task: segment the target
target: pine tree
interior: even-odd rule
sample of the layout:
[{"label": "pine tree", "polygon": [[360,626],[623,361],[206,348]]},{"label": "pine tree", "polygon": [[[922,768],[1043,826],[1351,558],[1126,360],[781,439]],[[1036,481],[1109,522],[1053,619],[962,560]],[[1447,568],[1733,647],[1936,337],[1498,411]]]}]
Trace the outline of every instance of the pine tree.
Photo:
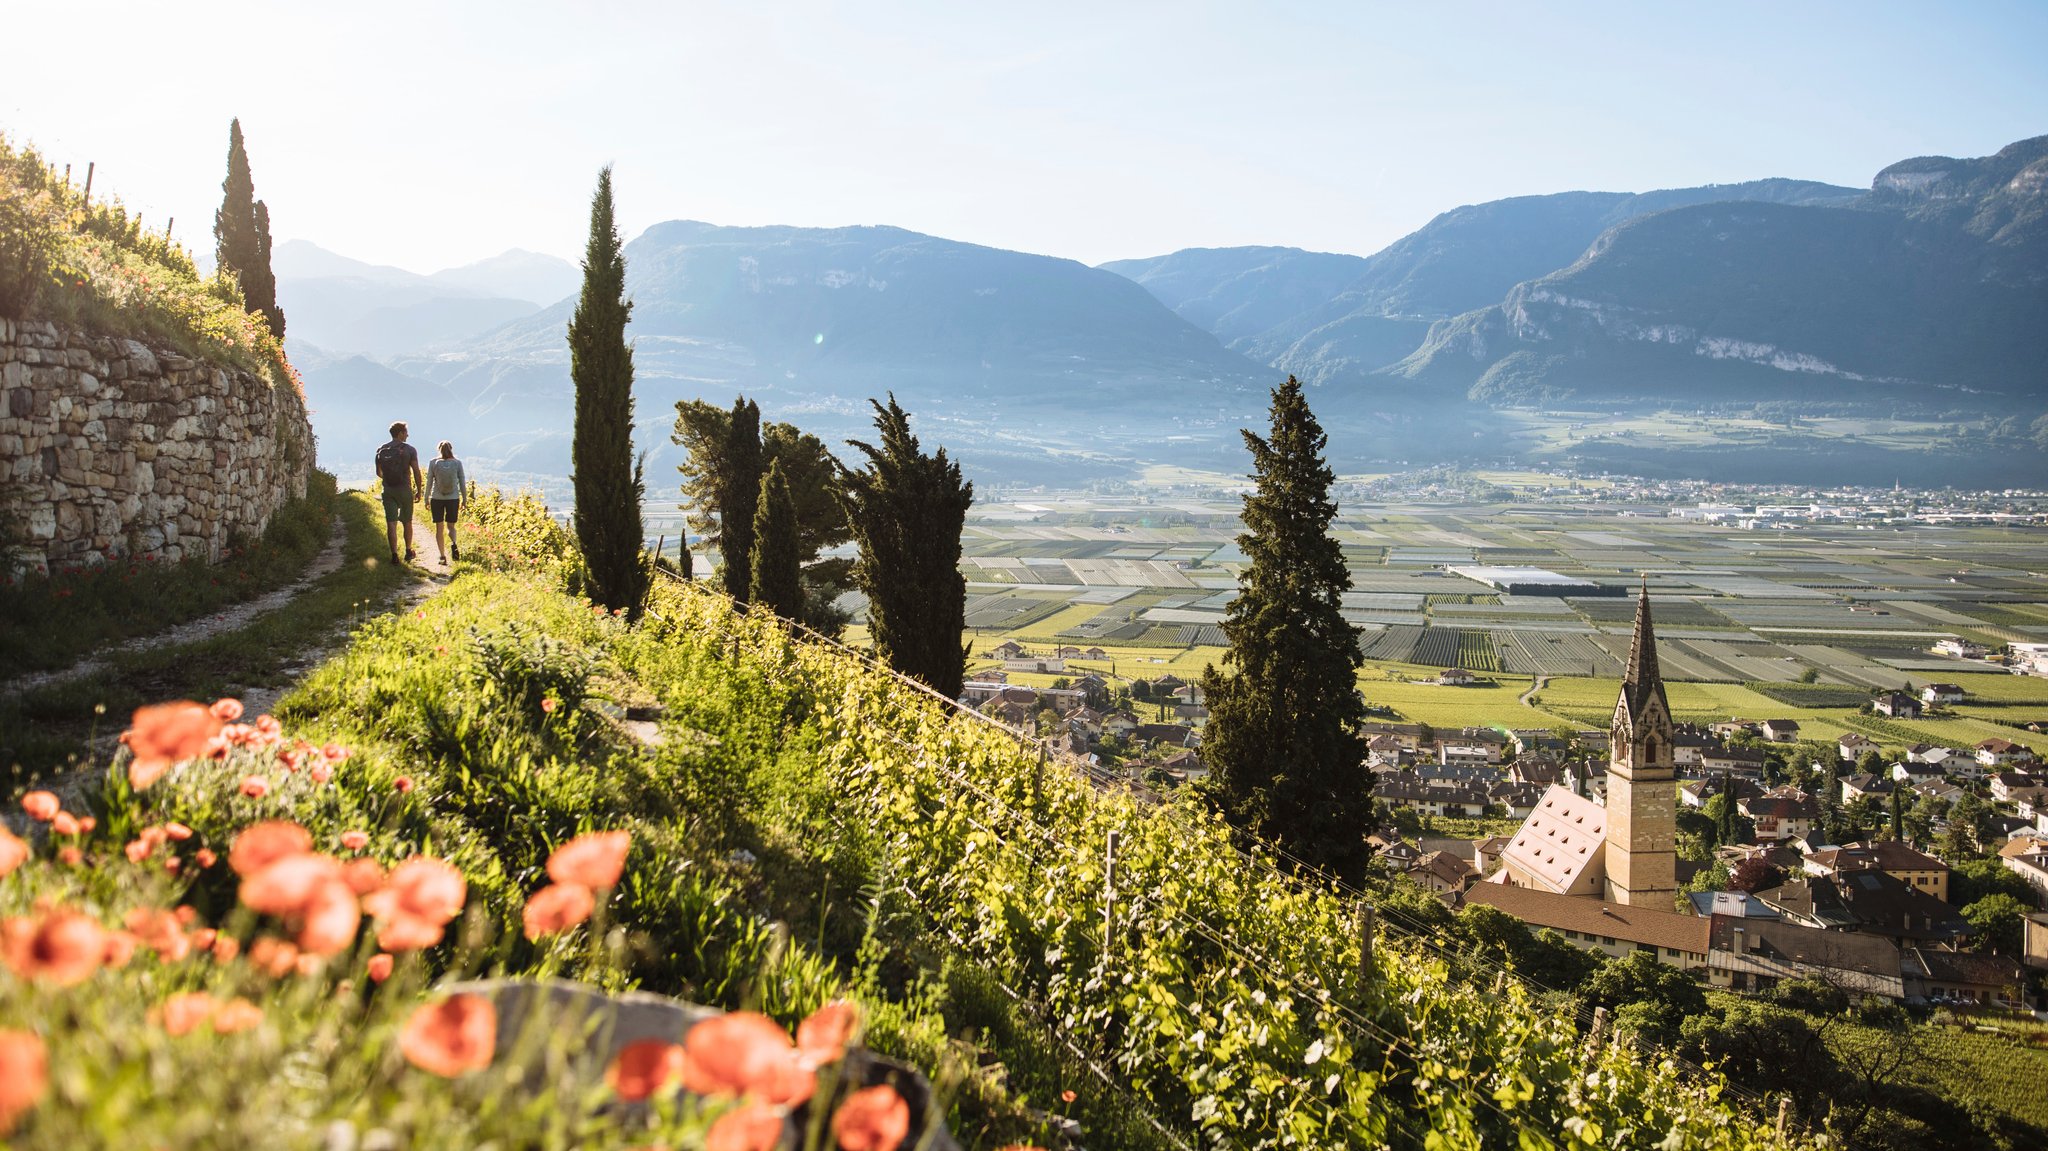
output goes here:
[{"label": "pine tree", "polygon": [[1334,476],[1322,457],[1326,436],[1310,411],[1298,382],[1292,377],[1273,392],[1269,437],[1243,432],[1254,461],[1255,491],[1245,497],[1239,546],[1250,559],[1222,626],[1229,645],[1224,672],[1211,664],[1201,676],[1210,712],[1202,753],[1213,774],[1213,798],[1231,824],[1259,838],[1279,841],[1292,855],[1356,880],[1363,871],[1372,816],[1371,775],[1365,766],[1364,703],[1356,682],[1362,659],[1357,630],[1340,613],[1340,593],[1352,586],[1338,543],[1328,533],[1337,506],[1329,495]]},{"label": "pine tree", "polygon": [[219,269],[237,276],[248,309],[262,313],[274,335],[283,336],[285,320],[276,300],[275,278],[271,268],[268,207],[254,199],[252,174],[239,121],[232,120],[227,175],[222,185],[224,197],[215,219],[216,262]]},{"label": "pine tree", "polygon": [[787,619],[802,620],[805,599],[801,578],[801,561],[796,504],[779,461],[771,463],[762,484],[753,526],[752,566],[749,601]]},{"label": "pine tree", "polygon": [[968,648],[963,644],[965,581],[959,569],[965,513],[972,503],[972,487],[943,449],[926,456],[909,428],[908,418],[891,395],[886,408],[873,400],[880,445],[848,441],[868,457],[865,469],[843,475],[843,500],[859,553],[854,572],[857,585],[869,597],[869,627],[881,655],[895,670],[918,679],[949,698],[960,694]]},{"label": "pine tree", "polygon": [[726,592],[738,603],[748,603],[751,582],[754,526],[765,465],[759,431],[759,408],[753,401],[738,397],[729,416],[723,447],[718,505],[720,521],[719,536]]},{"label": "pine tree", "polygon": [[615,222],[610,166],[602,168],[593,200],[582,293],[568,330],[576,407],[572,454],[576,533],[588,572],[588,592],[595,603],[637,617],[643,605],[649,573],[641,555],[644,538],[641,510],[644,462],[632,458],[634,356],[624,337],[632,306],[625,296],[625,263]]}]

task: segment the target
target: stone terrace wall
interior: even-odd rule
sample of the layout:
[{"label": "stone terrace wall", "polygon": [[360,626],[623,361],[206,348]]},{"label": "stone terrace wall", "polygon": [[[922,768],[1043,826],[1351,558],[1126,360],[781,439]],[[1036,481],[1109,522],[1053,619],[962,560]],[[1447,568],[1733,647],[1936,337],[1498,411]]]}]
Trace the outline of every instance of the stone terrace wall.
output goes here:
[{"label": "stone terrace wall", "polygon": [[219,559],[234,535],[256,536],[283,502],[303,496],[313,460],[313,437],[301,396],[246,370],[209,364],[136,341],[62,331],[48,322],[0,320],[0,539],[8,568],[42,570],[134,557]]}]

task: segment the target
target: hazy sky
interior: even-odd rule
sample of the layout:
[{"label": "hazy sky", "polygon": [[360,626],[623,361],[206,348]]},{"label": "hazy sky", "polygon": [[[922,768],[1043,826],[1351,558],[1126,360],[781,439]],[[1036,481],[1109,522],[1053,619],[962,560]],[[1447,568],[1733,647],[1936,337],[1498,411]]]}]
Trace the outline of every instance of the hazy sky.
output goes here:
[{"label": "hazy sky", "polygon": [[0,75],[0,128],[66,163],[98,162],[97,184],[209,251],[230,117],[240,115],[277,238],[306,238],[349,256],[426,271],[518,247],[579,256],[596,169],[615,162],[622,225],[629,237],[657,220],[686,217],[727,224],[892,224],[952,238],[1097,262],[1188,247],[1265,243],[1368,254],[1451,206],[1512,195],[1582,188],[1633,190],[1790,175],[1863,187],[1884,164],[1916,154],[1980,155],[2048,128],[2048,3],[1474,3],[922,2],[611,2],[95,3],[90,0],[14,0],[5,19],[12,46]]}]

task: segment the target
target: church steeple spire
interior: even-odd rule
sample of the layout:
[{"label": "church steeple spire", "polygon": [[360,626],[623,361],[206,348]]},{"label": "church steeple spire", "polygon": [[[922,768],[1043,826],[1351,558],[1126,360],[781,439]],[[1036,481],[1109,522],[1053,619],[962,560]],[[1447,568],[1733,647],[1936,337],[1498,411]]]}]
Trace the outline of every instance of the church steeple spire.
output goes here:
[{"label": "church steeple spire", "polygon": [[1629,661],[1622,686],[1622,693],[1630,717],[1641,716],[1643,705],[1652,695],[1665,705],[1664,712],[1668,715],[1669,709],[1659,667],[1650,604],[1645,575],[1639,600]]}]

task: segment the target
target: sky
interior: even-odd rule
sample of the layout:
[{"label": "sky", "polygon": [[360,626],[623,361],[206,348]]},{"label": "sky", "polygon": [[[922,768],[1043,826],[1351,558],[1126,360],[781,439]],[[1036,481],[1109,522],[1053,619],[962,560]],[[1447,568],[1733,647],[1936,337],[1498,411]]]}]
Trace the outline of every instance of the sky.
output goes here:
[{"label": "sky", "polygon": [[614,164],[622,232],[681,217],[733,225],[894,225],[959,240],[1096,262],[1195,247],[1274,244],[1366,255],[1461,203],[1576,189],[1635,191],[1787,175],[1863,187],[1883,165],[1918,154],[1977,156],[2048,129],[2048,3],[1590,3],[1148,2],[813,2],[360,0],[352,4],[18,0],[7,7],[11,50],[0,74],[0,130],[77,169],[97,163],[95,186],[208,250],[231,117],[240,117],[276,239],[304,239],[356,258],[428,272],[519,247],[578,259],[597,170]]}]

